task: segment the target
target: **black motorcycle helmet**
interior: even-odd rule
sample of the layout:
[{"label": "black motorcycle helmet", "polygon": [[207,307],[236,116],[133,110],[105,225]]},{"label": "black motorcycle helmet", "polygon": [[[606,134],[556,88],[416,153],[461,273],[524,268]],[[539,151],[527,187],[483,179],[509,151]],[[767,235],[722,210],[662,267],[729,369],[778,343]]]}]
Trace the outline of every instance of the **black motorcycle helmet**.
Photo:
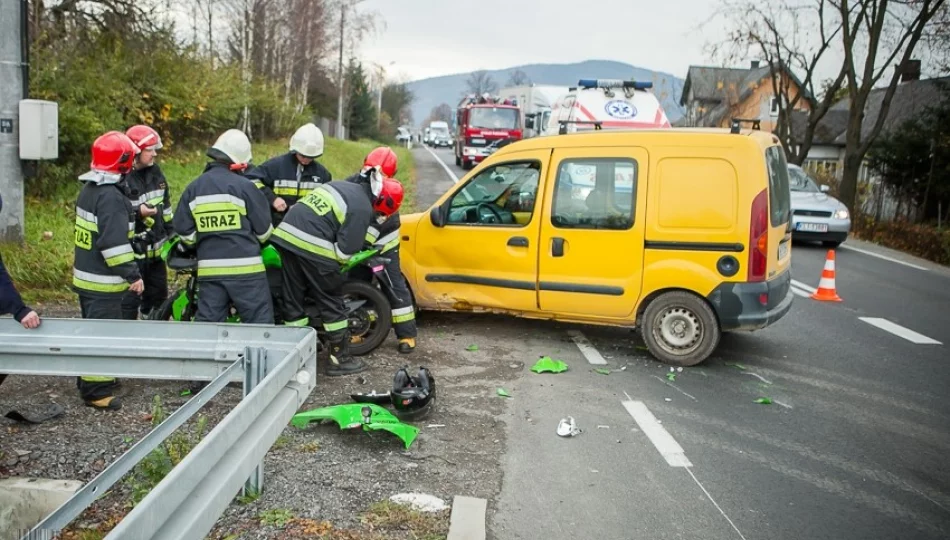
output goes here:
[{"label": "black motorcycle helmet", "polygon": [[394,376],[393,388],[389,395],[395,414],[400,420],[409,421],[421,420],[427,416],[433,407],[436,397],[436,391],[435,378],[427,368],[420,367],[415,377],[410,375],[407,366],[399,369]]}]

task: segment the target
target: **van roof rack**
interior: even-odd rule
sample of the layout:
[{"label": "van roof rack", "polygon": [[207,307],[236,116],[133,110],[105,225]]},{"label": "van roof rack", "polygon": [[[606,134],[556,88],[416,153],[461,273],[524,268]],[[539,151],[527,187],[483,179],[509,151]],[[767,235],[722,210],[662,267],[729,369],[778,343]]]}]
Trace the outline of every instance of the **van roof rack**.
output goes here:
[{"label": "van roof rack", "polygon": [[566,134],[567,124],[593,125],[595,130],[602,130],[602,121],[594,121],[572,120],[558,120],[559,126],[559,134]]},{"label": "van roof rack", "polygon": [[730,131],[732,134],[736,134],[740,133],[741,123],[751,123],[754,130],[761,130],[761,121],[758,119],[751,119],[733,118],[731,121],[731,127]]}]

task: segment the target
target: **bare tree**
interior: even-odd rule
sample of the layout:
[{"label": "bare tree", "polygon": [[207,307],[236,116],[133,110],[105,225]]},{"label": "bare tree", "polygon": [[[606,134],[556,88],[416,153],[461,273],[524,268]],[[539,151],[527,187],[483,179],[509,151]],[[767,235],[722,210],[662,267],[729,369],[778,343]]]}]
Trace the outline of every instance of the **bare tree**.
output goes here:
[{"label": "bare tree", "polygon": [[530,85],[531,81],[525,72],[519,69],[517,69],[510,73],[506,86],[517,86]]},{"label": "bare tree", "polygon": [[498,88],[496,83],[486,70],[480,70],[472,73],[466,81],[466,93],[471,94],[480,95],[486,93],[492,94],[497,92]]},{"label": "bare tree", "polygon": [[[844,65],[840,66],[834,79],[819,82],[817,72],[820,64],[834,52],[832,47],[840,38],[842,26],[834,8],[822,0],[783,0],[764,4],[750,0],[722,0],[720,13],[726,16],[731,25],[725,40],[713,46],[713,54],[726,61],[734,61],[751,56],[764,59],[769,70],[772,93],[777,97],[778,119],[775,131],[784,146],[788,160],[801,165],[811,148],[817,124],[825,117],[845,79]],[[804,132],[799,135],[793,124],[793,113],[796,109],[805,111]]]},{"label": "bare tree", "polygon": [[442,121],[450,123],[453,115],[453,111],[450,105],[446,103],[442,103],[432,109],[426,122],[426,126],[433,121]]},{"label": "bare tree", "polygon": [[[843,175],[839,191],[841,200],[853,213],[856,207],[857,181],[862,163],[876,137],[880,134],[905,67],[911,59],[926,29],[944,6],[946,0],[917,0],[913,1],[863,0],[852,2],[845,0],[831,0],[827,2],[838,10],[842,23],[843,46],[845,58],[846,85],[850,102]],[[869,129],[864,127],[865,115],[871,93],[883,78],[886,82],[877,115]],[[862,48],[866,51],[862,60]]]}]

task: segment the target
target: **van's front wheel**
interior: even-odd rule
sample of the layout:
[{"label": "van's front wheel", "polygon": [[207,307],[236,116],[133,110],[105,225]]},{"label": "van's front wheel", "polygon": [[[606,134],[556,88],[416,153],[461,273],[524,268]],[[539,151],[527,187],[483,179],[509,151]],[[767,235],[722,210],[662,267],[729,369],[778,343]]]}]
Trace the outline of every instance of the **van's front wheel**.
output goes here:
[{"label": "van's front wheel", "polygon": [[642,318],[641,334],[652,355],[664,363],[680,366],[692,366],[700,363],[710,356],[719,342],[721,333],[716,316],[711,307],[699,297],[687,292],[676,291],[662,294],[652,301],[647,307]]}]

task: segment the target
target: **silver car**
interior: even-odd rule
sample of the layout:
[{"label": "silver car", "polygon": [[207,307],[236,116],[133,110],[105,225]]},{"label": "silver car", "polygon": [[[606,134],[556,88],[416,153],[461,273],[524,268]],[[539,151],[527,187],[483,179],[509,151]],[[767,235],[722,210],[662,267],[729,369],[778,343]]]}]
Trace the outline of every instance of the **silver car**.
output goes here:
[{"label": "silver car", "polygon": [[847,207],[837,199],[826,194],[829,188],[826,184],[819,186],[801,167],[789,163],[789,183],[791,194],[792,224],[792,234],[794,239],[820,241],[826,246],[836,247],[847,239],[851,226],[851,220]]}]

